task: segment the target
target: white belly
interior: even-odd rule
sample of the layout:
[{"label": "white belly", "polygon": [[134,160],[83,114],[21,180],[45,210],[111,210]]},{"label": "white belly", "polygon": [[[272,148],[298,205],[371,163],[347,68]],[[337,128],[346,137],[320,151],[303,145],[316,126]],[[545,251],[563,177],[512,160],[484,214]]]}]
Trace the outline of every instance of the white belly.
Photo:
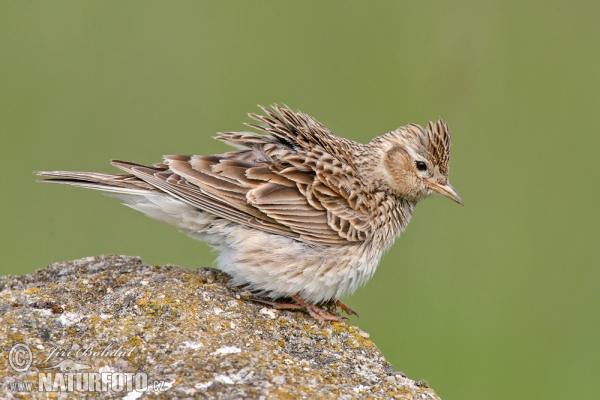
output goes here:
[{"label": "white belly", "polygon": [[177,227],[185,233],[194,238],[206,241],[220,252],[217,261],[219,267],[232,276],[234,285],[248,285],[250,289],[258,291],[262,294],[273,298],[298,295],[308,301],[316,303],[339,298],[352,293],[372,277],[384,251],[392,244],[395,235],[390,232],[380,233],[386,237],[371,238],[367,241],[341,245],[312,245],[279,235],[268,233],[247,227],[216,217],[172,197],[160,195],[136,196],[119,195],[126,205],[143,212],[152,218]]}]

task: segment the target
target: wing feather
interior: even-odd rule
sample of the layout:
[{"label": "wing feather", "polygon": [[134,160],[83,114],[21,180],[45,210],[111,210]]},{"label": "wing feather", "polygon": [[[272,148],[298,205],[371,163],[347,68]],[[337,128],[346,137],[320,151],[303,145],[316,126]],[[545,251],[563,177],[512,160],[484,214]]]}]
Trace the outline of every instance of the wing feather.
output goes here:
[{"label": "wing feather", "polygon": [[267,134],[229,132],[220,134],[218,139],[240,149],[214,156],[195,156],[173,155],[165,156],[164,161],[153,168],[117,161],[113,164],[156,188],[199,208],[244,225],[314,243],[341,244],[365,240],[375,229],[376,218],[372,218],[374,208],[386,198],[366,190],[352,161],[362,145],[336,137],[313,118],[275,105],[273,110],[262,108],[266,115],[249,115],[261,124],[248,124]]}]

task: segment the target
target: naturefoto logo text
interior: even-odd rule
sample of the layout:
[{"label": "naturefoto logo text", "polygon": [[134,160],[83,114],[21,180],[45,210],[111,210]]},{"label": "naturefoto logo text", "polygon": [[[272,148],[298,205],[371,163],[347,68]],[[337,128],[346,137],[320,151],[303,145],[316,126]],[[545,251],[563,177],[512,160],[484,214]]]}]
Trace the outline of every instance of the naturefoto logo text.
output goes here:
[{"label": "naturefoto logo text", "polygon": [[[44,362],[55,361],[53,365],[46,367],[40,367],[35,380],[9,382],[8,389],[14,392],[132,392],[162,392],[168,389],[171,385],[162,381],[149,381],[146,373],[140,372],[133,373],[129,372],[113,371],[103,366],[100,371],[91,371],[92,367],[84,362],[73,360],[72,356],[104,356],[121,357],[127,355],[131,355],[132,349],[127,352],[121,347],[117,348],[110,345],[103,349],[95,349],[91,347],[82,350],[77,346],[73,349],[51,348]],[[10,367],[16,372],[24,373],[29,370],[33,362],[33,354],[28,345],[18,344],[12,347],[8,356]],[[69,357],[59,361],[57,357]]]}]

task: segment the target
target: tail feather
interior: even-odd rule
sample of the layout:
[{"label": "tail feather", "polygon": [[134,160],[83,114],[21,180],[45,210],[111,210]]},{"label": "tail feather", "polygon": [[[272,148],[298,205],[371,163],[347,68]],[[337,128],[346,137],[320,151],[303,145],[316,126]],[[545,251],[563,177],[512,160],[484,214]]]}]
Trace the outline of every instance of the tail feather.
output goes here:
[{"label": "tail feather", "polygon": [[128,174],[109,174],[85,172],[65,171],[37,171],[36,175],[49,178],[40,180],[37,182],[48,183],[62,184],[114,193],[131,194],[136,194],[141,195],[158,191],[154,187],[132,175]]}]

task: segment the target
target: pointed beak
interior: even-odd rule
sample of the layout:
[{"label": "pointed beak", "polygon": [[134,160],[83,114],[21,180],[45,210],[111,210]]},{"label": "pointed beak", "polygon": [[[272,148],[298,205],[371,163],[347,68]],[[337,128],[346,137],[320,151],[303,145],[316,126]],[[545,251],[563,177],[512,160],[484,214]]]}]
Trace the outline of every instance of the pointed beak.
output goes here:
[{"label": "pointed beak", "polygon": [[464,203],[462,199],[452,186],[449,183],[445,185],[440,184],[434,181],[426,180],[432,190],[439,194],[444,196],[458,203],[459,204],[464,206]]}]

